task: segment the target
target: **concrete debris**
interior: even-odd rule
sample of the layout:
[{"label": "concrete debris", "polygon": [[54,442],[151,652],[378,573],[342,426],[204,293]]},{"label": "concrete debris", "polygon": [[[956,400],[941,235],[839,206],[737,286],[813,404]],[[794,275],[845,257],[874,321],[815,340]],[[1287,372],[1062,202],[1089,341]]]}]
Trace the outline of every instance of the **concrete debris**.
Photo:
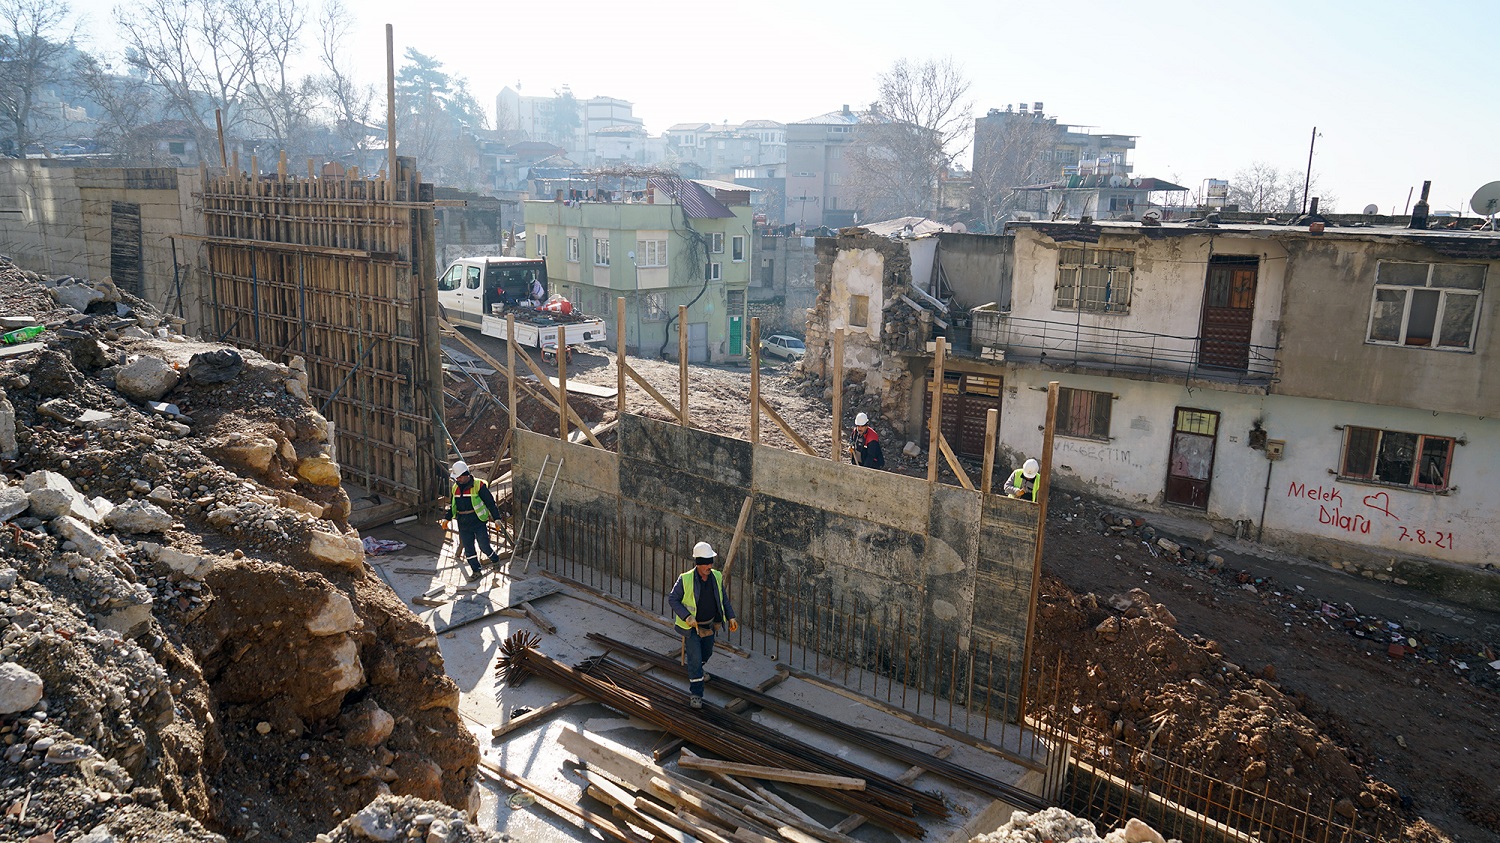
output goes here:
[{"label": "concrete debris", "polygon": [[149,502],[132,500],[113,507],[104,517],[104,521],[107,525],[120,532],[136,534],[161,533],[171,528],[174,522],[173,517],[161,507]]},{"label": "concrete debris", "polygon": [[80,312],[86,311],[91,304],[105,300],[105,294],[85,283],[75,283],[56,286],[50,289],[51,294],[58,304],[66,307],[70,307]]},{"label": "concrete debris", "polygon": [[1051,808],[1032,814],[1019,811],[1013,813],[1010,821],[995,831],[972,838],[971,843],[1092,843],[1097,840],[1106,843],[1168,843],[1161,835],[1141,820],[1133,818],[1123,827],[1100,837],[1094,824],[1059,808]]},{"label": "concrete debris", "polygon": [[140,403],[159,400],[178,385],[180,375],[165,360],[159,357],[146,355],[121,368],[115,375],[115,385],[117,390],[128,399]]},{"label": "concrete debris", "polygon": [[41,699],[44,691],[44,683],[38,675],[13,662],[0,663],[0,714],[9,714],[33,709]]},{"label": "concrete debris", "polygon": [[98,523],[98,514],[88,502],[85,496],[79,493],[66,476],[50,471],[43,470],[31,472],[26,477],[22,485],[29,495],[31,515],[47,521],[67,514],[90,523]]},{"label": "concrete debris", "polygon": [[12,485],[0,486],[0,522],[7,521],[26,511],[30,504],[29,496],[22,487]]}]

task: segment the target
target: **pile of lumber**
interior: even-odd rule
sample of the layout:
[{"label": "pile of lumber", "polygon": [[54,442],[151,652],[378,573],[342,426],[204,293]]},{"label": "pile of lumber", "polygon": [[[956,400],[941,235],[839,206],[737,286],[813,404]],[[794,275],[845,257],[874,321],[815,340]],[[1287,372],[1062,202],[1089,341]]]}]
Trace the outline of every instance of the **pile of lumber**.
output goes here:
[{"label": "pile of lumber", "polygon": [[[925,833],[916,816],[946,817],[949,811],[940,797],[913,788],[907,781],[884,776],[706,701],[701,709],[690,708],[686,689],[663,684],[607,657],[592,657],[576,668],[559,662],[534,649],[535,637],[511,638],[502,644],[499,670],[509,683],[534,674],[644,721],[732,764],[749,765],[716,769],[718,775],[733,776],[729,771],[753,769],[763,780],[790,782],[813,789],[821,799],[900,834],[919,839]],[[825,828],[823,836],[786,820],[788,804],[768,813],[761,796],[749,788],[749,794],[724,791],[707,795],[714,802],[697,810],[679,804],[676,808],[692,813],[734,817],[735,827],[720,837],[747,842],[765,838],[807,843],[807,834],[830,843],[844,843],[848,839]],[[673,795],[687,803],[704,797],[703,791],[672,790],[691,787],[672,776],[633,780],[638,786]],[[695,835],[699,839],[720,843],[718,838]],[[783,826],[804,836],[783,832]]]}]

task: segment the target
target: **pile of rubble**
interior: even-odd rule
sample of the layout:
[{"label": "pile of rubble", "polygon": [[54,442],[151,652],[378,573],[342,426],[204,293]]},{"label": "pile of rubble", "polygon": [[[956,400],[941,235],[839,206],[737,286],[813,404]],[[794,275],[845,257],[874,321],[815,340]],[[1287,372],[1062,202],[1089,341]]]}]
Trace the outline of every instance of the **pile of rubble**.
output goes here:
[{"label": "pile of rubble", "polygon": [[1019,811],[1013,813],[1010,821],[993,832],[975,837],[969,843],[1093,843],[1098,840],[1104,843],[1168,843],[1161,834],[1139,819],[1130,819],[1125,826],[1100,837],[1094,824],[1059,808],[1051,808],[1032,814]]},{"label": "pile of rubble", "polygon": [[[445,675],[436,640],[364,562],[362,542],[345,520],[349,512],[327,422],[308,404],[306,368],[188,339],[169,321],[109,283],[45,279],[0,260],[0,299],[13,327],[24,321],[46,328],[28,343],[0,347],[0,720],[6,769],[0,780],[0,836],[6,839],[165,840],[311,840],[387,794],[406,795],[471,808],[478,746],[457,719],[458,689]],[[468,839],[446,818],[425,823],[447,841]]]}]

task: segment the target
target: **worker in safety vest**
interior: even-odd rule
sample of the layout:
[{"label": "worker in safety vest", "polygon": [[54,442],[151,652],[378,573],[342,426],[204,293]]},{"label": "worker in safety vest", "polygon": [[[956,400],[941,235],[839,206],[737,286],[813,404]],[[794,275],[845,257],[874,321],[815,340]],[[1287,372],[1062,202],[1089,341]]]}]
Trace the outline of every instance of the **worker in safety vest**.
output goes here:
[{"label": "worker in safety vest", "polygon": [[488,533],[488,525],[500,512],[486,482],[473,477],[466,462],[459,460],[452,465],[450,473],[453,482],[450,507],[450,528],[456,522],[462,559],[468,566],[468,577],[472,582],[484,574],[475,547],[493,564],[500,561],[491,544]]},{"label": "worker in safety vest", "polygon": [[878,433],[870,426],[867,414],[860,411],[856,416],[850,442],[851,461],[857,465],[878,469],[884,468],[885,463]]},{"label": "worker in safety vest", "polygon": [[689,679],[690,707],[701,708],[704,684],[708,676],[702,667],[713,654],[716,627],[721,623],[726,623],[730,632],[738,631],[738,623],[724,587],[723,572],[713,569],[717,554],[708,542],[698,542],[693,549],[695,568],[680,575],[668,596],[677,629],[683,640],[683,656]]},{"label": "worker in safety vest", "polygon": [[1015,470],[1005,483],[1003,488],[1004,494],[1013,498],[1029,500],[1035,503],[1040,482],[1038,478],[1039,474],[1039,465],[1037,459],[1031,458],[1025,461],[1022,468]]}]

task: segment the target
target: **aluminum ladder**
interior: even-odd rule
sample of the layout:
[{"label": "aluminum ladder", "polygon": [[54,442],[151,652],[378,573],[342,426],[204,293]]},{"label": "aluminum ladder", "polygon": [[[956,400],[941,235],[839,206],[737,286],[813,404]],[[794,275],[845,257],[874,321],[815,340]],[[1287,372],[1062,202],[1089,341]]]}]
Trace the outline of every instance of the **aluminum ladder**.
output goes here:
[{"label": "aluminum ladder", "polygon": [[[561,456],[555,464],[551,463],[550,454],[545,456],[520,526],[517,532],[517,539],[525,545],[525,563],[521,572],[524,577],[529,571],[553,492],[563,464]],[[545,497],[541,495],[544,482],[547,486]],[[547,478],[549,466],[552,467],[551,480]],[[529,540],[527,536],[528,528],[530,532]]]}]

